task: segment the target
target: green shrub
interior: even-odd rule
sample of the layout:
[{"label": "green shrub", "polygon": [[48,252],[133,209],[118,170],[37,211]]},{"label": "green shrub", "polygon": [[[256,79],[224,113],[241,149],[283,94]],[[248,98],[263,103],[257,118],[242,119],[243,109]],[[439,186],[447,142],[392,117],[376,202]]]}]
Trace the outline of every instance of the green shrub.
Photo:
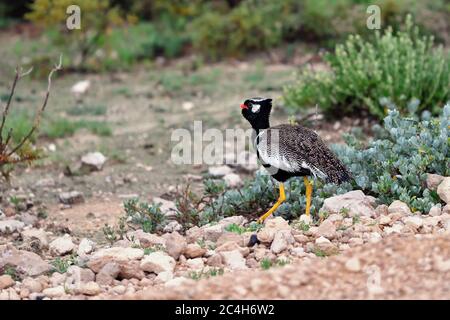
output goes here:
[{"label": "green shrub", "polygon": [[161,212],[160,205],[154,204],[150,205],[144,202],[141,202],[137,199],[132,199],[124,203],[125,212],[130,221],[130,223],[138,226],[143,229],[144,232],[154,233],[154,232],[162,230],[163,227],[166,221],[165,215]]},{"label": "green shrub", "polygon": [[106,57],[102,63],[106,69],[117,69],[121,67],[127,67],[139,61],[143,60],[152,59],[158,56],[163,56],[169,58],[173,58],[180,55],[184,47],[188,41],[187,35],[181,31],[185,25],[182,19],[175,19],[169,23],[164,20],[155,23],[140,23],[120,28],[115,28],[105,37],[104,46],[110,54]]},{"label": "green shrub", "polygon": [[286,1],[271,1],[267,0],[261,1],[247,0],[249,1],[242,1],[239,5],[229,12],[222,12],[215,10],[206,12],[193,21],[190,27],[193,44],[196,49],[214,59],[226,56],[239,56],[248,51],[267,49],[282,42],[282,31],[283,23],[273,17],[280,17],[283,13],[283,8]]},{"label": "green shrub", "polygon": [[[361,114],[367,112],[381,119],[386,115],[387,110],[380,102],[380,98],[387,98],[400,107],[413,100],[419,100],[418,113],[429,108],[433,114],[438,114],[444,104],[450,97],[450,57],[443,52],[442,48],[433,49],[433,37],[419,37],[417,28],[412,26],[412,21],[407,19],[407,30],[394,35],[389,27],[381,37],[378,33],[373,43],[365,41],[360,36],[350,36],[344,44],[337,46],[334,54],[327,54],[325,58],[331,67],[331,72],[325,71],[315,72],[309,69],[304,70],[297,83],[286,88],[284,98],[286,104],[292,111],[318,104],[327,115]],[[406,108],[400,108],[400,113],[407,113]]]},{"label": "green shrub", "polygon": [[31,10],[24,16],[29,20],[39,25],[49,28],[47,34],[54,45],[64,50],[66,57],[70,57],[68,61],[72,67],[81,68],[86,68],[86,63],[95,65],[98,58],[94,57],[98,50],[103,47],[105,40],[105,35],[109,33],[111,28],[114,26],[122,25],[127,22],[132,23],[136,21],[135,17],[129,15],[127,16],[120,10],[116,7],[111,5],[110,0],[79,0],[75,3],[80,7],[81,13],[81,29],[68,30],[66,24],[68,16],[66,12],[67,8],[74,3],[70,0],[34,0],[30,6]]},{"label": "green shrub", "polygon": [[[367,194],[376,197],[378,202],[388,204],[398,199],[408,204],[413,210],[427,213],[432,206],[441,202],[435,191],[426,188],[426,173],[435,173],[446,176],[450,174],[449,158],[450,148],[449,136],[450,114],[450,103],[443,108],[441,118],[431,118],[429,112],[424,112],[422,119],[401,117],[397,110],[391,110],[384,120],[384,128],[378,125],[374,128],[375,138],[366,145],[354,135],[346,136],[347,144],[333,146],[335,153],[352,172],[354,179],[353,184],[347,183],[342,185],[326,184],[319,180],[314,181],[314,190],[311,209],[316,218],[325,199],[336,194],[341,194],[354,189],[361,189]],[[258,171],[254,180],[248,181],[242,189],[234,189],[226,191],[204,210],[204,215],[218,218],[240,214],[259,214],[266,211],[279,195],[275,185],[268,175],[263,171]],[[287,201],[279,207],[278,212],[288,218],[294,218],[304,213],[305,207],[305,189],[302,179],[291,179],[286,184],[286,191]]]}]

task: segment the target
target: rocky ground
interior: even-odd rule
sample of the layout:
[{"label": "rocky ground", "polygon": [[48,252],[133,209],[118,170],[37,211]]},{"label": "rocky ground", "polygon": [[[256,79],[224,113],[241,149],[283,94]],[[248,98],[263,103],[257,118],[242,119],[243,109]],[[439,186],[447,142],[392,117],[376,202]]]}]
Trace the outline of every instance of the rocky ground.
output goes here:
[{"label": "rocky ground", "polygon": [[[0,214],[0,299],[85,299],[138,298],[409,298],[449,298],[448,278],[450,262],[448,242],[450,231],[450,206],[435,206],[427,213],[413,214],[406,204],[396,201],[389,205],[376,205],[375,199],[357,190],[325,200],[322,211],[329,214],[316,224],[304,218],[290,222],[278,217],[269,218],[261,229],[250,231],[246,217],[235,216],[224,219],[215,224],[192,228],[183,233],[175,220],[160,234],[145,233],[141,230],[129,231],[125,238],[109,245],[73,235],[65,225],[42,217],[39,204],[30,199],[22,199],[15,208],[7,207]],[[444,203],[450,203],[450,177],[428,175],[428,187],[435,190]],[[77,193],[64,194],[59,195],[63,206],[76,207],[81,199]],[[170,217],[174,204],[165,200],[162,210]],[[257,242],[248,247],[250,241],[256,235]]]},{"label": "rocky ground", "polygon": [[443,299],[448,300],[450,296],[450,257],[449,235],[426,235],[418,234],[414,236],[408,235],[391,235],[376,243],[353,248],[342,254],[325,259],[312,259],[295,262],[282,268],[274,268],[268,271],[243,271],[225,275],[221,281],[214,279],[202,280],[196,284],[189,283],[163,292],[153,289],[125,296],[129,299],[243,299],[312,299]]}]

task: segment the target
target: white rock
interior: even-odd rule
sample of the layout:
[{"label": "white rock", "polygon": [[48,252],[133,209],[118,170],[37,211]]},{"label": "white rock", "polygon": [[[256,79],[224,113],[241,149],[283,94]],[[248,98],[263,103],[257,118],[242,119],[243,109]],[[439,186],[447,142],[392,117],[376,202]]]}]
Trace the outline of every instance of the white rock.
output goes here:
[{"label": "white rock", "polygon": [[98,171],[102,170],[105,163],[107,159],[102,153],[98,152],[92,152],[85,155],[81,158],[81,162],[82,166],[92,171]]},{"label": "white rock", "polygon": [[59,199],[61,203],[68,205],[70,205],[82,203],[84,202],[84,197],[82,193],[77,191],[73,191],[69,192],[63,192],[59,194]]},{"label": "white rock", "polygon": [[89,268],[95,272],[99,272],[107,263],[113,262],[119,264],[125,264],[131,261],[143,259],[141,258],[145,255],[143,249],[133,248],[111,247],[113,248],[106,248],[95,252],[90,258],[88,264]]},{"label": "white rock", "polygon": [[165,285],[166,288],[176,288],[182,286],[180,285],[185,285],[193,282],[188,279],[183,277],[176,277],[166,282]]},{"label": "white rock", "polygon": [[303,248],[301,247],[295,247],[290,250],[293,255],[300,257],[302,257],[306,256],[306,254]]},{"label": "white rock", "polygon": [[312,223],[312,219],[311,216],[305,215],[307,214],[304,214],[300,216],[299,221],[301,223],[305,223],[303,224],[310,225]]},{"label": "white rock", "polygon": [[364,242],[362,238],[356,237],[354,237],[349,239],[348,244],[352,246],[359,246],[364,244]]},{"label": "white rock", "polygon": [[49,247],[51,252],[56,255],[64,255],[68,253],[72,252],[75,247],[75,246],[70,235],[66,234],[64,236],[57,238],[50,243]]},{"label": "white rock", "polygon": [[331,242],[330,240],[322,236],[321,236],[315,240],[315,244],[319,245],[326,244],[330,244]]},{"label": "white rock", "polygon": [[410,209],[407,204],[399,200],[396,200],[390,204],[388,208],[388,211],[390,215],[395,214],[400,214],[405,216],[406,215],[410,215],[411,213]]},{"label": "white rock", "polygon": [[445,177],[442,176],[437,174],[429,174],[428,172],[426,180],[427,188],[431,190],[436,190],[439,185],[444,179]]},{"label": "white rock", "polygon": [[153,199],[153,203],[156,204],[160,204],[160,209],[163,214],[168,218],[171,218],[176,216],[178,211],[177,210],[175,203],[172,201],[166,200],[158,197],[154,197]]},{"label": "white rock", "polygon": [[192,243],[194,244],[188,244],[185,248],[183,252],[184,256],[188,258],[199,258],[203,256],[206,252],[207,251],[205,248],[199,247],[201,246],[196,243]]},{"label": "white rock", "polygon": [[42,229],[37,229],[31,228],[33,229],[27,229],[22,231],[21,234],[24,242],[28,243],[32,243],[38,242],[38,247],[41,248],[47,248],[48,246],[48,240],[47,233]]},{"label": "white rock", "polygon": [[208,172],[211,176],[216,177],[222,177],[228,174],[232,173],[232,169],[228,166],[224,165],[222,166],[215,166],[209,167]]},{"label": "white rock", "polygon": [[126,291],[126,287],[122,285],[119,285],[114,287],[113,286],[112,291],[115,293],[121,295],[125,293]]},{"label": "white rock", "polygon": [[54,298],[63,296],[66,292],[65,293],[65,288],[62,286],[56,286],[58,287],[48,288],[44,289],[42,292],[44,295],[50,298]]},{"label": "white rock", "polygon": [[202,259],[203,258],[196,258],[194,259],[188,259],[186,262],[186,266],[190,269],[196,270],[200,270],[204,268],[204,263]]},{"label": "white rock", "polygon": [[32,293],[38,293],[42,291],[43,289],[43,287],[40,281],[37,280],[32,278],[25,278],[22,282],[22,287],[27,289]]},{"label": "white rock", "polygon": [[348,271],[355,272],[359,272],[361,269],[361,264],[359,258],[355,257],[353,257],[346,261],[345,266],[345,267]]},{"label": "white rock", "polygon": [[15,282],[10,275],[4,274],[5,275],[0,275],[0,290],[2,290],[11,287],[15,284]]},{"label": "white rock", "polygon": [[20,296],[19,296],[14,288],[9,288],[5,290],[0,290],[0,301],[3,300],[20,300]]},{"label": "white rock", "polygon": [[233,173],[229,173],[224,176],[223,179],[228,187],[234,188],[242,185],[242,180],[238,174]]},{"label": "white rock", "polygon": [[290,228],[288,221],[285,220],[281,217],[274,217],[276,218],[266,220],[265,223],[264,227],[258,232],[257,236],[258,240],[264,243],[270,243],[272,242],[274,238],[276,233],[281,230],[291,230],[291,226]]},{"label": "white rock", "polygon": [[317,232],[319,236],[322,236],[329,239],[334,239],[336,236],[336,228],[332,221],[331,221],[328,219],[326,219],[326,220],[322,222],[318,228]]},{"label": "white rock", "polygon": [[77,254],[80,256],[85,256],[93,252],[95,248],[96,244],[92,240],[85,238],[83,238],[80,242],[79,246],[78,247]]},{"label": "white rock", "polygon": [[188,101],[184,102],[182,104],[182,109],[186,111],[189,111],[193,109],[194,108],[194,104],[192,102]]},{"label": "white rock", "polygon": [[340,214],[344,208],[348,211],[350,217],[357,215],[371,216],[375,217],[376,213],[372,205],[372,199],[365,196],[361,190],[354,190],[356,191],[351,191],[344,194],[331,197],[325,200],[323,205],[320,211],[329,213]]},{"label": "white rock", "polygon": [[174,232],[166,234],[163,235],[163,240],[164,238],[165,244],[166,252],[172,257],[177,260],[183,252],[185,249],[187,245],[186,239],[177,232],[175,230]]},{"label": "white rock", "polygon": [[389,225],[391,222],[391,218],[390,216],[382,215],[378,218],[379,221],[377,222],[381,225]]},{"label": "white rock", "polygon": [[246,261],[243,256],[241,252],[238,250],[234,250],[232,251],[228,251],[222,252],[220,253],[223,259],[224,264],[229,268],[233,270],[244,270],[249,268],[246,265]]},{"label": "white rock", "polygon": [[127,233],[127,238],[138,242],[141,247],[146,248],[156,246],[161,246],[165,247],[166,245],[166,239],[155,234],[144,232],[144,231],[140,229],[141,230],[132,231]]},{"label": "white rock", "polygon": [[440,216],[442,213],[440,205],[436,205],[434,206],[430,209],[429,214],[431,216]]},{"label": "white rock", "polygon": [[83,80],[74,84],[71,88],[71,92],[77,97],[78,97],[86,93],[89,88],[91,84],[90,80]]},{"label": "white rock", "polygon": [[16,231],[19,231],[23,229],[25,225],[23,222],[16,220],[2,220],[4,221],[0,221],[0,234],[3,233],[12,233]]},{"label": "white rock", "polygon": [[342,215],[338,214],[330,214],[326,220],[327,220],[334,223],[335,222],[343,221],[343,219],[344,219]]},{"label": "white rock", "polygon": [[446,214],[450,215],[450,204],[445,205],[442,209],[442,214]]},{"label": "white rock", "polygon": [[171,233],[176,231],[177,232],[182,231],[183,228],[181,224],[176,221],[171,221],[164,227],[163,232],[167,233]]},{"label": "white rock", "polygon": [[72,265],[67,269],[65,281],[62,282],[64,282],[66,287],[73,289],[73,288],[77,288],[83,283],[91,282],[95,280],[95,273],[91,270],[87,268],[82,268],[78,266],[74,265]]},{"label": "white rock", "polygon": [[328,239],[322,236],[315,240],[315,247],[323,251],[328,254],[331,254],[337,251],[337,247]]},{"label": "white rock", "polygon": [[94,296],[99,294],[101,293],[101,289],[99,285],[95,282],[91,281],[86,283],[81,283],[79,287],[76,291],[78,293],[90,296]]},{"label": "white rock", "polygon": [[155,284],[159,284],[166,283],[171,280],[173,279],[173,273],[169,271],[164,271],[162,272],[161,272],[155,277],[154,282]]},{"label": "white rock", "polygon": [[448,204],[450,203],[450,177],[445,177],[441,183],[439,185],[437,189],[437,192],[441,200]]},{"label": "white rock", "polygon": [[291,232],[291,230],[280,230],[276,232],[270,248],[273,253],[278,254],[287,249],[289,245],[294,243],[296,241],[295,240]]},{"label": "white rock", "polygon": [[218,224],[215,225],[202,227],[204,234],[204,239],[207,240],[214,242],[216,242],[219,237],[223,234],[224,230],[224,225]]},{"label": "white rock", "polygon": [[404,220],[405,225],[412,227],[416,230],[420,228],[423,224],[423,220],[421,217],[415,216],[410,216],[405,218],[404,218],[403,222]]},{"label": "white rock", "polygon": [[439,216],[431,216],[423,219],[423,225],[432,227],[436,227],[439,223],[441,221],[441,217]]},{"label": "white rock", "polygon": [[50,278],[50,282],[53,287],[55,287],[64,284],[66,280],[67,276],[65,273],[53,272]]},{"label": "white rock", "polygon": [[176,261],[170,256],[162,252],[159,251],[151,253],[142,260],[140,266],[142,270],[159,274],[160,272],[167,271],[173,272],[176,264]]},{"label": "white rock", "polygon": [[396,223],[391,227],[387,227],[383,230],[386,234],[390,234],[395,233],[401,234],[403,229],[403,225],[399,224],[400,223]]},{"label": "white rock", "polygon": [[374,243],[376,243],[380,241],[381,239],[382,241],[382,236],[377,232],[371,232],[369,235],[369,242]]},{"label": "white rock", "polygon": [[7,265],[15,268],[20,273],[31,276],[37,276],[50,271],[51,267],[48,263],[44,261],[41,257],[34,253],[23,250],[18,250],[11,245],[0,245],[0,269]]}]

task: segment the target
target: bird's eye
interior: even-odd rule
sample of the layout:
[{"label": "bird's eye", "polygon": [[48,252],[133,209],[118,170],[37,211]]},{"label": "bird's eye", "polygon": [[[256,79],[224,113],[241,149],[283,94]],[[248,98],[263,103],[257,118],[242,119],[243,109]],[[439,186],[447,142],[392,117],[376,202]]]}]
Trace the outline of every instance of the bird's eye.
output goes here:
[{"label": "bird's eye", "polygon": [[258,104],[253,104],[251,108],[252,112],[254,113],[258,113],[260,111],[260,107],[262,107]]}]

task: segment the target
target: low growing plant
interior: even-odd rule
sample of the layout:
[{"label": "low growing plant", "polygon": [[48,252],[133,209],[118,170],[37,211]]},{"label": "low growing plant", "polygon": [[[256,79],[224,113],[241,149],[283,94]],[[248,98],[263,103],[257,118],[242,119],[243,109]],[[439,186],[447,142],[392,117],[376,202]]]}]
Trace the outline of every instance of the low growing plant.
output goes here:
[{"label": "low growing plant", "polygon": [[132,199],[124,203],[125,212],[128,219],[131,224],[139,226],[145,232],[153,233],[162,229],[166,221],[166,217],[162,212],[159,204],[149,204],[145,202],[141,202],[137,199]]}]

